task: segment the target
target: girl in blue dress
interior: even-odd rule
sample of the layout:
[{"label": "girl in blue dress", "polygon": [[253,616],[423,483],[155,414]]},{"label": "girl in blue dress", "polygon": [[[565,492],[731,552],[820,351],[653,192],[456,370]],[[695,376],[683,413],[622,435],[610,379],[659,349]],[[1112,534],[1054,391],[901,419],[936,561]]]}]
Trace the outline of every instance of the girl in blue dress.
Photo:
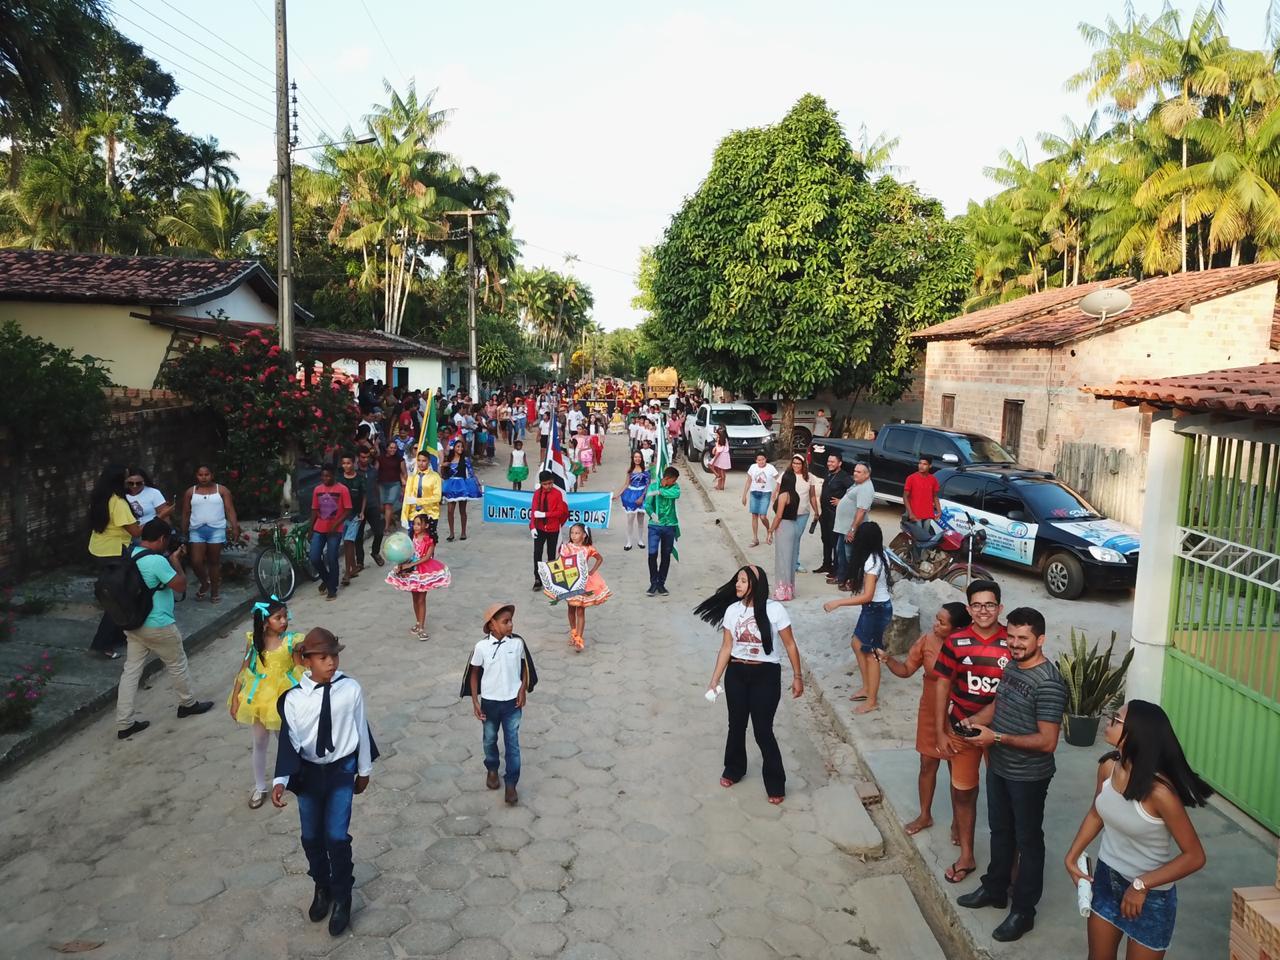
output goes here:
[{"label": "girl in blue dress", "polygon": [[454,530],[455,509],[461,516],[461,540],[467,540],[467,501],[482,499],[482,492],[470,459],[465,453],[465,442],[457,439],[451,446],[447,461],[441,465],[442,488],[442,499],[447,504],[448,542],[455,541]]},{"label": "girl in blue dress", "polygon": [[637,450],[632,453],[625,486],[618,494],[626,516],[627,528],[627,541],[623,550],[631,550],[633,529],[635,533],[635,543],[643,545],[645,532],[645,509],[644,502],[651,480],[651,475],[645,464],[642,453]]}]

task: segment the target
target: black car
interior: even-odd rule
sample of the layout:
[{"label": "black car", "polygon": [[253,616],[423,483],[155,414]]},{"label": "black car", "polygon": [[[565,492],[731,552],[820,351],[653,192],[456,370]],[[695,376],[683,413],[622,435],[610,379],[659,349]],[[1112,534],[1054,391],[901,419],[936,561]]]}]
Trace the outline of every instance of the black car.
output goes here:
[{"label": "black car", "polygon": [[944,468],[936,472],[941,489],[942,524],[963,534],[969,530],[969,515],[988,530],[984,555],[1039,571],[1050,596],[1076,600],[1085,589],[1129,589],[1135,585],[1140,546],[1138,531],[1100,514],[1083,497],[1049,473],[1017,467],[983,466]]}]

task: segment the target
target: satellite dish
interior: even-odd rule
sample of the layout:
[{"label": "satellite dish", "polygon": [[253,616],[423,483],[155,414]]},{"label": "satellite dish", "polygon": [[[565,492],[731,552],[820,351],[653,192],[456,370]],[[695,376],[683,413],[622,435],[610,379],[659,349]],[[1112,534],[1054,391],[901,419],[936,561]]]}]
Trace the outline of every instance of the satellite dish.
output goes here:
[{"label": "satellite dish", "polygon": [[1132,303],[1132,297],[1121,288],[1102,288],[1083,297],[1079,303],[1079,309],[1086,315],[1104,320],[1108,317],[1117,315],[1128,309]]}]

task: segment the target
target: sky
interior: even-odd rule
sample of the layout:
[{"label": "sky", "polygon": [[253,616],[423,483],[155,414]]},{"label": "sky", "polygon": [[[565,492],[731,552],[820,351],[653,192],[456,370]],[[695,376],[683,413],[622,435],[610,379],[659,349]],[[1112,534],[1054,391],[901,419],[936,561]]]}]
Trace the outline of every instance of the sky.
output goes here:
[{"label": "sky", "polygon": [[[951,216],[998,189],[983,174],[1004,149],[1036,151],[1037,132],[1062,130],[1064,115],[1084,122],[1095,108],[1063,82],[1088,64],[1090,51],[1077,26],[1123,16],[1123,0],[1079,0],[1069,4],[1007,0],[909,0],[650,2],[635,4],[546,0],[435,5],[407,0],[289,0],[290,75],[300,87],[300,145],[315,144],[323,133],[338,137],[384,98],[383,81],[403,90],[414,80],[420,94],[435,90],[435,106],[453,111],[439,144],[462,164],[497,173],[515,197],[511,216],[526,265],[568,269],[592,286],[595,319],[608,330],[643,319],[630,305],[641,247],[659,242],[668,220],[708,172],[717,143],[732,130],[776,122],[806,92],[825,97],[856,144],[861,127],[900,138],[897,175],[942,201]],[[117,26],[173,74],[184,88],[169,108],[186,132],[214,136],[237,155],[242,187],[262,197],[274,172],[274,0],[223,0],[215,5],[184,0],[111,0]],[[1236,46],[1261,47],[1267,0],[1227,0],[1228,32]],[[1153,0],[1133,0],[1139,12],[1156,15],[1161,5]]]}]

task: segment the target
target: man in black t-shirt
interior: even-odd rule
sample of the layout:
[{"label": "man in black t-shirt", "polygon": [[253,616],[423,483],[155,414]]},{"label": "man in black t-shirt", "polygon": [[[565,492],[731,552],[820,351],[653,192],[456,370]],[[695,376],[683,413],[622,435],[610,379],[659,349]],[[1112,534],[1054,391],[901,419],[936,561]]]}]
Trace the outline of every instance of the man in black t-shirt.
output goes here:
[{"label": "man in black t-shirt", "polygon": [[827,476],[823,482],[821,496],[821,511],[818,519],[820,526],[823,549],[823,560],[821,566],[811,572],[834,575],[836,568],[836,557],[835,552],[839,538],[834,531],[836,507],[839,501],[847,492],[853,482],[852,477],[845,471],[842,456],[836,452],[828,455],[826,462]]},{"label": "man in black t-shirt", "polygon": [[[1042,613],[1026,606],[1009,612],[1007,619],[1007,642],[1011,663],[1006,666],[992,702],[961,723],[978,732],[969,742],[988,750],[987,787],[988,817],[991,834],[991,861],[978,889],[957,899],[959,905],[974,908],[993,906],[1004,908],[1012,881],[1012,910],[993,932],[993,939],[1003,942],[1016,940],[1033,928],[1036,908],[1042,892],[1045,853],[1043,819],[1047,791],[1055,769],[1054,755],[1068,691],[1056,666],[1044,656],[1045,622]],[[1016,854],[1018,875],[1012,879]]]},{"label": "man in black t-shirt", "polygon": [[356,538],[363,531],[361,526],[366,510],[366,475],[356,469],[354,457],[349,452],[342,455],[341,462],[341,471],[337,480],[349,490],[352,508],[343,525],[342,537],[345,571],[341,582],[343,586],[349,585],[351,579],[358,575],[356,559]]}]

